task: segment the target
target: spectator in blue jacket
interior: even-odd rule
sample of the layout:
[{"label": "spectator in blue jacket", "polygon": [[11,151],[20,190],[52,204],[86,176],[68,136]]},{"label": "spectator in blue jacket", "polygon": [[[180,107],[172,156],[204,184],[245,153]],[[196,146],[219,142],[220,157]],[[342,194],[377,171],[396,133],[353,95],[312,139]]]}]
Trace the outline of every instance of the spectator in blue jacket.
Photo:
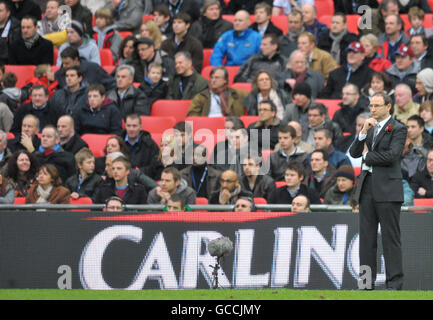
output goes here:
[{"label": "spectator in blue jacket", "polygon": [[113,134],[120,135],[122,131],[122,117],[119,109],[111,99],[106,98],[105,93],[106,92],[104,86],[98,83],[93,83],[88,90],[88,101],[83,105],[78,107],[76,111],[72,115],[74,119],[76,132],[80,135],[87,133],[102,134]]},{"label": "spectator in blue jacket", "polygon": [[261,37],[259,33],[249,28],[250,22],[250,17],[247,11],[239,10],[235,15],[233,30],[225,31],[215,45],[210,61],[212,66],[220,66],[223,64],[223,60],[227,57],[226,66],[240,66],[246,62],[252,55],[260,53]]}]

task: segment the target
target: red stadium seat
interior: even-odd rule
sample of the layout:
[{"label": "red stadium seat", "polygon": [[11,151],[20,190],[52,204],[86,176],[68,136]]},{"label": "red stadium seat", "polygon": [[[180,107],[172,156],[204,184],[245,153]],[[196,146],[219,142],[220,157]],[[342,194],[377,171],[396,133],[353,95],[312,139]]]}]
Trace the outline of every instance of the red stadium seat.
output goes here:
[{"label": "red stadium seat", "polygon": [[288,17],[284,15],[278,15],[280,16],[273,15],[271,18],[272,23],[284,33],[282,34],[286,34],[288,31]]},{"label": "red stadium seat", "polygon": [[245,128],[248,128],[249,125],[257,121],[259,121],[259,116],[240,116],[240,121],[241,119],[244,124]]},{"label": "red stadium seat", "polygon": [[[75,205],[93,204],[93,202],[91,198],[89,197],[81,197],[77,199],[70,198],[70,204]],[[90,209],[73,209],[70,211],[90,211]]]},{"label": "red stadium seat", "polygon": [[218,129],[223,130],[224,130],[225,121],[225,117],[208,117],[196,116],[186,117],[185,121],[190,121],[192,122],[193,132],[192,132],[195,137],[195,133],[200,129],[207,129],[211,131],[214,135],[216,135]]},{"label": "red stadium seat", "polygon": [[14,204],[26,204],[26,200],[25,202],[26,198],[24,197],[15,197],[14,202]]},{"label": "red stadium seat", "polygon": [[53,66],[56,65],[58,56],[59,49],[55,48],[54,47],[53,58]]},{"label": "red stadium seat", "polygon": [[319,103],[321,103],[327,107],[329,116],[332,121],[332,119],[335,113],[338,109],[340,109],[339,103],[340,103],[343,101],[339,99],[316,99],[315,101]]},{"label": "red stadium seat", "polygon": [[121,37],[124,39],[129,36],[132,36],[133,34],[132,32],[128,31],[118,31]]},{"label": "red stadium seat", "polygon": [[213,50],[214,49],[203,49],[203,60],[202,69],[208,66],[210,66],[210,58],[212,54]]},{"label": "red stadium seat", "polygon": [[323,15],[319,17],[317,17],[317,18],[319,22],[324,24],[329,28],[331,24],[331,20],[332,16],[327,15]]},{"label": "red stadium seat", "polygon": [[286,186],[286,182],[284,181],[275,181],[276,186],[277,188],[281,187]]},{"label": "red stadium seat", "polygon": [[141,83],[139,82],[133,82],[133,86],[136,88],[138,88],[139,87]]},{"label": "red stadium seat", "polygon": [[346,15],[346,23],[348,31],[350,32],[358,35],[359,33],[358,29],[359,21],[361,18],[361,16],[356,14],[351,14],[353,15]]},{"label": "red stadium seat", "polygon": [[316,7],[317,17],[319,17],[323,15],[328,15],[332,16],[334,13],[334,4],[333,0],[315,0],[314,3],[315,9]]},{"label": "red stadium seat", "polygon": [[254,197],[253,199],[255,204],[267,204],[267,200],[265,198],[261,197]]},{"label": "red stadium seat", "polygon": [[354,171],[355,177],[358,177],[361,171],[361,167],[353,167]]},{"label": "red stadium seat", "polygon": [[105,65],[107,66],[102,66],[103,69],[109,74],[111,74],[116,68],[116,66],[112,65],[108,66],[110,65]]},{"label": "red stadium seat", "polygon": [[433,206],[433,198],[415,198],[414,201],[414,206]]},{"label": "red stadium seat", "polygon": [[17,82],[16,87],[21,88],[30,80],[34,77],[34,71],[36,67],[35,65],[5,65],[5,72],[10,72],[14,73],[17,77]]},{"label": "red stadium seat", "polygon": [[91,150],[95,157],[100,157],[104,156],[104,152],[103,151],[105,147],[107,140],[111,137],[116,135],[114,134],[84,134],[80,137],[89,145],[89,149]]},{"label": "red stadium seat", "polygon": [[147,14],[149,15],[143,15],[142,18],[142,22],[148,21],[149,20],[153,20],[153,15],[151,14]]},{"label": "red stadium seat", "polygon": [[99,49],[101,64],[101,66],[113,66],[113,58],[112,51],[109,49]]},{"label": "red stadium seat", "polygon": [[162,137],[162,133],[158,133],[150,132],[152,138],[157,145],[160,146],[161,139]]},{"label": "red stadium seat", "polygon": [[[232,23],[234,23],[234,15],[232,14],[224,14],[220,17],[223,17],[221,18]],[[251,23],[253,23],[252,20]]]},{"label": "red stadium seat", "polygon": [[[225,69],[226,67],[229,77],[229,85],[232,85],[234,82],[234,78],[240,68],[240,66],[226,66]],[[210,79],[210,72],[212,71],[213,67],[214,66],[208,66],[204,68],[202,68],[201,75],[208,80]]]},{"label": "red stadium seat", "polygon": [[203,197],[197,197],[196,200],[196,204],[199,205],[208,205],[208,199]]},{"label": "red stadium seat", "polygon": [[270,155],[271,154],[273,153],[273,150],[271,149],[267,150],[262,150],[262,156],[264,164],[266,162],[267,162]]},{"label": "red stadium seat", "polygon": [[173,116],[177,122],[184,121],[188,112],[191,100],[165,100],[161,99],[154,102],[151,111],[151,116]]},{"label": "red stadium seat", "polygon": [[236,82],[231,85],[230,84],[230,88],[235,89],[242,90],[247,92],[251,92],[252,88],[252,84],[248,82],[242,83],[244,82]]},{"label": "red stadium seat", "polygon": [[7,133],[6,132],[7,136],[8,141],[10,139],[14,139],[15,137],[15,136],[12,132],[8,132]]},{"label": "red stadium seat", "polygon": [[142,125],[142,129],[147,131],[151,133],[163,133],[166,129],[173,128],[176,123],[176,119],[173,117],[168,117],[148,116],[141,116]]},{"label": "red stadium seat", "polygon": [[[433,14],[429,13],[430,14],[425,14],[424,18],[423,25],[425,28],[429,28],[433,27]],[[433,7],[432,5],[433,3],[433,0],[428,0],[432,2],[431,6]]]},{"label": "red stadium seat", "polygon": [[55,74],[60,68],[60,66],[54,65],[52,67],[51,65],[52,72]]}]

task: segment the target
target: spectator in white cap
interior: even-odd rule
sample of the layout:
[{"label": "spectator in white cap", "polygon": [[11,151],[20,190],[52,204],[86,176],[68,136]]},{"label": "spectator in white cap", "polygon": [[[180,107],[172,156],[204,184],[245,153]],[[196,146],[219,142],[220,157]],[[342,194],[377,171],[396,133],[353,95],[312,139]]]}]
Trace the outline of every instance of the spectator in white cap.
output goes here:
[{"label": "spectator in white cap", "polygon": [[80,57],[85,59],[91,62],[98,63],[96,64],[101,65],[99,50],[97,45],[95,41],[89,37],[82,23],[76,20],[72,20],[71,24],[67,29],[67,33],[68,41],[62,45],[59,49],[58,57],[56,63],[58,67],[62,65],[61,53],[65,48],[70,46],[78,49]]},{"label": "spectator in white cap", "polygon": [[416,94],[414,98],[414,102],[418,103],[422,103],[429,100],[433,100],[433,69],[431,68],[426,68],[422,70],[417,74],[416,79],[415,86],[418,93]]}]

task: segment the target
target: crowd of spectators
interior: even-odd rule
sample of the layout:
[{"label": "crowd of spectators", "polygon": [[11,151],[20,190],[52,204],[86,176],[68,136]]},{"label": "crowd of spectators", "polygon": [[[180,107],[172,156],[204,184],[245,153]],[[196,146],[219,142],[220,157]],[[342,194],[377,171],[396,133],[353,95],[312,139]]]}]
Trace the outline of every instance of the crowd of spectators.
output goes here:
[{"label": "crowd of spectators", "polygon": [[[256,211],[255,198],[262,198],[269,204],[292,204],[294,212],[309,212],[312,204],[337,204],[358,206],[353,200],[361,159],[353,159],[347,151],[369,116],[369,100],[375,93],[384,92],[392,98],[392,115],[409,129],[401,160],[405,190],[405,205],[413,205],[415,198],[433,198],[433,29],[422,26],[433,10],[427,1],[377,0],[334,0],[334,13],[327,24],[315,5],[319,0],[228,1],[218,0],[110,0],[91,1],[76,0],[0,0],[0,203],[13,203],[15,197],[25,197],[27,203],[63,204],[86,196],[95,203],[105,204],[104,211],[122,211],[126,204],[164,204],[164,211],[188,211],[200,198],[211,204],[231,204],[235,211]],[[186,116],[225,117],[224,136],[210,146],[197,143],[189,122],[180,121],[167,133],[157,138],[142,123],[142,116],[152,117],[154,102],[162,100],[189,100],[190,104]],[[370,5],[371,26],[349,31],[347,15],[356,14],[361,5]],[[103,156],[95,156],[90,145],[82,138],[86,134],[112,135],[106,141]],[[22,86],[11,65],[35,66],[34,76]],[[100,49],[110,49],[114,68],[107,72],[100,55]],[[274,15],[287,18],[287,31],[273,21]],[[236,89],[231,82],[251,85],[249,90]],[[332,109],[326,100],[338,101],[338,110]],[[213,68],[207,76],[203,71],[206,61]],[[244,123],[244,116],[255,116],[254,121]],[[227,67],[237,67],[236,74],[230,75]],[[213,50],[209,58],[204,59],[205,49]],[[405,25],[402,14],[408,15],[409,25]]]}]

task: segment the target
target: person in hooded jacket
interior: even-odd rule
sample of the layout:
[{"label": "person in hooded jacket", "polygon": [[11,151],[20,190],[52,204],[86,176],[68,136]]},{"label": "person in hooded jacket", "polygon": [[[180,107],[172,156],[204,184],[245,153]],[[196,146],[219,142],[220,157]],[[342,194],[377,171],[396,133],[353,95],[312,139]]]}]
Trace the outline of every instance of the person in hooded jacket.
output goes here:
[{"label": "person in hooded jacket", "polygon": [[21,89],[17,88],[16,85],[17,81],[17,77],[14,73],[10,72],[5,72],[2,79],[1,84],[3,88],[0,94],[0,101],[6,104],[9,108],[12,113],[15,114],[19,107],[20,107],[23,95]]},{"label": "person in hooded jacket", "polygon": [[93,38],[96,42],[98,49],[110,49],[112,53],[114,63],[118,60],[118,54],[120,45],[123,39],[122,37],[116,29],[116,25],[114,23],[114,18],[111,10],[103,7],[97,10],[95,14],[95,24]]},{"label": "person in hooded jacket", "polygon": [[88,100],[85,104],[78,107],[76,111],[72,115],[74,119],[76,132],[81,135],[86,133],[105,134],[120,134],[122,130],[122,121],[121,114],[117,106],[112,102],[114,101],[105,97],[105,87],[101,84],[95,83],[90,86],[88,92]]}]

